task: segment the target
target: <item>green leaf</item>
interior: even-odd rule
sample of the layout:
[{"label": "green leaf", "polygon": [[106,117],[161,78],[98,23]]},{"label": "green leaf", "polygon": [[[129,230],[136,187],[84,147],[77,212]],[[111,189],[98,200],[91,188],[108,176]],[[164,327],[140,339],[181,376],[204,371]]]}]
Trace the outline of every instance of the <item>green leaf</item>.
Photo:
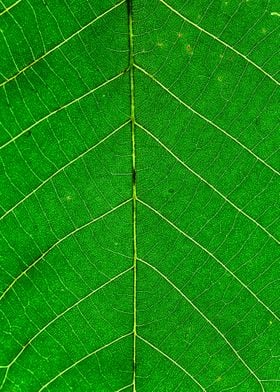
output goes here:
[{"label": "green leaf", "polygon": [[4,392],[125,391],[194,392],[198,391],[275,392],[280,390],[279,353],[279,134],[276,130],[279,98],[277,26],[279,22],[279,4],[273,0],[132,0],[125,1],[7,0],[0,2],[1,101],[1,187],[0,332],[0,389]]}]

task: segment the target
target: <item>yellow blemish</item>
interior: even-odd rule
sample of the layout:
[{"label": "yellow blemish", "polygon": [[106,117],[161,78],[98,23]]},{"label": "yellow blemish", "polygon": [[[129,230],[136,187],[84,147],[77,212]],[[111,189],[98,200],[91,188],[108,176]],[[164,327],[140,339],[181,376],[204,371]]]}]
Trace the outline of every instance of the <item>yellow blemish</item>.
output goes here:
[{"label": "yellow blemish", "polygon": [[192,45],[187,44],[189,45],[186,45],[186,50],[189,55],[192,55],[193,54],[193,50],[191,46]]},{"label": "yellow blemish", "polygon": [[180,32],[177,33],[178,38],[182,38],[183,36],[184,35]]},{"label": "yellow blemish", "polygon": [[267,30],[264,26],[261,30],[262,34],[266,34],[267,32]]},{"label": "yellow blemish", "polygon": [[223,78],[220,74],[217,78],[218,81],[221,82],[223,81]]},{"label": "yellow blemish", "polygon": [[157,47],[162,48],[164,47],[164,43],[162,42],[157,42],[156,45]]}]

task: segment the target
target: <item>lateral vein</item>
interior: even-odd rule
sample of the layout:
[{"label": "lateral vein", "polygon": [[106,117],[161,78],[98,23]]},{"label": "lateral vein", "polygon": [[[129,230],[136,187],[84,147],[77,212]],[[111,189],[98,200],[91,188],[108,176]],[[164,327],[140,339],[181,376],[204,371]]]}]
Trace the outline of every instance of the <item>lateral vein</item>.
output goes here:
[{"label": "lateral vein", "polygon": [[256,158],[259,161],[267,167],[276,174],[280,176],[280,173],[274,168],[264,160],[257,155],[252,150],[242,143],[235,137],[214,122],[201,113],[194,109],[180,98],[152,75],[143,68],[136,64],[134,64],[135,69],[136,68],[156,83],[171,96],[175,99],[182,105],[188,109],[193,113],[212,126],[217,129],[232,140],[241,147]]},{"label": "lateral vein", "polygon": [[0,146],[0,150],[1,150],[5,147],[13,142],[14,142],[23,135],[25,134],[39,124],[43,122],[57,113],[78,102],[96,91],[112,82],[113,81],[123,76],[126,71],[127,70],[124,70],[110,79],[108,80],[88,91],[82,95],[69,102],[49,113],[19,133],[17,135],[10,139],[2,145]]},{"label": "lateral vein", "polygon": [[[74,37],[78,35],[84,30],[111,12],[125,2],[127,0],[122,0],[122,1],[118,3],[95,18],[68,37],[64,40],[49,50],[29,64],[20,70],[14,75],[4,81],[4,82],[0,83],[0,87],[2,87],[13,80],[14,80],[20,75],[32,67],[41,60],[48,56],[48,55],[56,50],[60,47],[62,46]],[[5,12],[7,11],[17,4],[23,0],[18,0],[15,4],[4,11],[3,12],[0,16]]]},{"label": "lateral vein", "polygon": [[163,0],[159,0],[164,6],[170,10],[175,14],[188,23],[193,26],[200,31],[207,35],[227,48],[232,51],[239,56],[249,63],[265,75],[271,80],[278,85],[280,85],[280,82],[277,80],[260,66],[253,61],[245,55],[221,39],[192,21],[191,20],[187,18]]},{"label": "lateral vein", "polygon": [[101,351],[111,346],[121,340],[131,335],[131,332],[128,333],[117,338],[101,347],[97,349],[83,357],[78,360],[71,365],[66,368],[59,373],[45,384],[42,386],[38,392],[40,392],[44,390],[51,384],[60,377],[67,372],[76,366],[80,363],[91,357]]},{"label": "lateral vein", "polygon": [[0,221],[3,219],[12,212],[20,205],[24,202],[30,197],[34,194],[47,183],[70,166],[98,147],[98,146],[102,144],[109,139],[115,134],[122,129],[127,125],[128,125],[129,121],[126,121],[126,122],[108,134],[102,139],[97,142],[97,143],[90,147],[74,158],[69,161],[48,177],[44,180],[35,188],[8,210],[0,217]]},{"label": "lateral vein", "polygon": [[82,225],[67,234],[63,237],[58,240],[54,243],[45,251],[34,261],[24,270],[16,277],[14,279],[10,284],[4,291],[0,296],[0,302],[15,284],[15,283],[25,275],[26,275],[28,271],[38,264],[39,261],[45,258],[46,255],[48,254],[55,248],[64,241],[78,232],[100,220],[101,220],[108,215],[117,210],[131,201],[131,197],[130,199],[124,201],[116,206],[110,210]]},{"label": "lateral vein", "polygon": [[152,269],[158,274],[182,296],[200,315],[204,320],[208,322],[211,326],[222,338],[234,353],[241,362],[251,374],[257,381],[260,385],[262,389],[263,392],[264,390],[261,381],[254,372],[251,368],[244,360],[240,355],[236,349],[235,349],[227,338],[211,320],[206,316],[204,314],[179,288],[166,276],[159,270],[151,264],[146,261],[142,259],[137,259],[147,266]]},{"label": "lateral vein", "polygon": [[30,346],[35,339],[40,335],[49,327],[66,314],[78,306],[86,300],[94,295],[94,294],[103,289],[110,284],[124,275],[128,272],[131,271],[132,267],[129,267],[129,268],[112,277],[104,283],[99,286],[77,301],[57,315],[56,317],[51,320],[43,327],[32,337],[28,340],[28,341],[6,367],[11,368],[11,367],[17,360],[26,349],[26,348]]},{"label": "lateral vein", "polygon": [[172,227],[197,246],[210,256],[213,259],[225,270],[245,289],[255,298],[257,302],[259,302],[276,320],[280,321],[279,316],[272,311],[246,284],[230,269],[217,257],[210,251],[204,246],[192,237],[177,226],[162,214],[149,204],[142,200],[137,197],[138,202],[145,206],[152,211],[166,222]]},{"label": "lateral vein", "polygon": [[206,392],[206,390],[198,381],[195,377],[191,374],[182,366],[168,355],[161,350],[150,342],[141,336],[138,336],[139,338],[140,339],[160,354],[167,359],[177,367],[185,373],[188,377],[192,379],[192,381],[200,387],[202,391]]},{"label": "lateral vein", "polygon": [[269,236],[273,240],[278,244],[280,244],[280,241],[271,233],[263,226],[256,220],[244,211],[234,203],[214,186],[198,173],[194,170],[175,154],[158,138],[140,124],[136,123],[137,126],[141,129],[153,139],[178,162],[190,172],[209,187],[229,204],[236,210],[248,219]]},{"label": "lateral vein", "polygon": [[17,1],[8,7],[3,10],[0,14],[0,17],[11,10],[13,8],[23,0],[17,0]]}]

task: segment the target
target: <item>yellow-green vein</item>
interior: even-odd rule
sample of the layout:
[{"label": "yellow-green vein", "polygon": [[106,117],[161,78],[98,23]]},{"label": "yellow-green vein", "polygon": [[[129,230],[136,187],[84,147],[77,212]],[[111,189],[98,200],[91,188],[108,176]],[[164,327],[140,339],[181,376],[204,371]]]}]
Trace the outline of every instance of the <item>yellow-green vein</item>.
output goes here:
[{"label": "yellow-green vein", "polygon": [[135,131],[135,102],[134,79],[134,53],[133,30],[132,4],[132,0],[127,0],[128,19],[129,31],[129,56],[130,78],[130,105],[131,127],[132,158],[132,210],[133,232],[133,391],[136,392],[136,349],[137,327],[137,316],[136,312],[137,306],[137,258],[136,217],[136,205],[137,201],[136,182],[136,154]]}]

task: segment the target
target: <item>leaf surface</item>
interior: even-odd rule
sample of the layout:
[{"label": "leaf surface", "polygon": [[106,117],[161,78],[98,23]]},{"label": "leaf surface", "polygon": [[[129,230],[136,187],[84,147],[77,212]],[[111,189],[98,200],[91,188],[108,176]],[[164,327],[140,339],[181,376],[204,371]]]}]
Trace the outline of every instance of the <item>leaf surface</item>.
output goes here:
[{"label": "leaf surface", "polygon": [[275,392],[279,390],[279,137],[277,117],[279,94],[277,28],[280,20],[275,1],[255,0],[240,1],[172,0],[93,1],[20,0],[0,2],[1,100],[1,206],[0,316],[0,389],[4,392],[125,391],[162,392],[197,391]]}]

